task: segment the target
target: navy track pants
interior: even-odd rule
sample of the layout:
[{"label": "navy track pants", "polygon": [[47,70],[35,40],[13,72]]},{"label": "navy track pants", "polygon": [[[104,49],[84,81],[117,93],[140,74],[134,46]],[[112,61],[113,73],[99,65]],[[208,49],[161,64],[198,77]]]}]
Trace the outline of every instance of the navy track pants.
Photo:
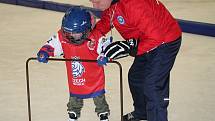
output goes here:
[{"label": "navy track pants", "polygon": [[163,44],[159,46],[155,49],[149,52],[139,56],[135,57],[134,61],[129,71],[128,76],[130,90],[132,95],[134,108],[134,112],[133,113],[136,118],[149,121],[168,121],[167,114],[167,109],[169,102],[169,88],[170,76],[170,72],[174,64],[176,56],[179,50],[181,43],[181,37],[175,41],[169,43]]}]

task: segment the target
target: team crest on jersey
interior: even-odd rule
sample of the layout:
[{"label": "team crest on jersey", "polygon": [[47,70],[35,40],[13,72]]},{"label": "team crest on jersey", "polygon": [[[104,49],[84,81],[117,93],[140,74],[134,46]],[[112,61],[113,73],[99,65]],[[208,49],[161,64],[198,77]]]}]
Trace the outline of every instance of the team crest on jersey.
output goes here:
[{"label": "team crest on jersey", "polygon": [[89,41],[88,41],[87,45],[89,49],[90,50],[94,50],[96,45],[96,42],[93,40]]},{"label": "team crest on jersey", "polygon": [[125,24],[125,21],[123,17],[122,16],[118,16],[117,19],[120,24]]},{"label": "team crest on jersey", "polygon": [[[72,73],[74,78],[77,78],[82,76],[85,71],[85,69],[83,65],[82,65],[80,61],[72,61]],[[78,57],[74,57],[73,59],[80,59]]]}]

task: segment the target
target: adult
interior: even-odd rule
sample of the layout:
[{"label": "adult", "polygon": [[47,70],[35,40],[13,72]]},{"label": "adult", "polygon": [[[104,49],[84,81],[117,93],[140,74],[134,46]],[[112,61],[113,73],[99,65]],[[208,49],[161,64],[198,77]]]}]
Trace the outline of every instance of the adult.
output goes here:
[{"label": "adult", "polygon": [[123,41],[118,41],[114,42],[108,46],[106,48],[101,56],[98,60],[100,64],[105,64],[107,58],[114,59],[120,56],[129,54],[135,58],[133,63],[129,70],[128,77],[129,85],[133,100],[134,111],[123,116],[124,121],[138,121],[142,120],[153,121],[168,121],[167,110],[169,102],[169,92],[170,72],[174,64],[176,56],[179,50],[181,43],[181,39],[182,33],[180,28],[177,22],[164,5],[158,0],[90,0],[92,3],[94,8],[99,9],[103,11],[100,19],[97,23],[95,27],[88,38],[93,41],[98,41],[100,37],[106,35],[114,26],[124,39]]}]

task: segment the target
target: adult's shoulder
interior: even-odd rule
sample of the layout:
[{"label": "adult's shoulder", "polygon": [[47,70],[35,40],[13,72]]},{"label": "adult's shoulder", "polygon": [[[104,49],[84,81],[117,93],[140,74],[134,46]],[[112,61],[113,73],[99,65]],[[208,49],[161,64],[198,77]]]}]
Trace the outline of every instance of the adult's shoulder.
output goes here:
[{"label": "adult's shoulder", "polygon": [[126,11],[137,12],[142,10],[148,5],[145,4],[145,0],[120,0],[118,4],[122,7],[121,8],[128,10]]}]

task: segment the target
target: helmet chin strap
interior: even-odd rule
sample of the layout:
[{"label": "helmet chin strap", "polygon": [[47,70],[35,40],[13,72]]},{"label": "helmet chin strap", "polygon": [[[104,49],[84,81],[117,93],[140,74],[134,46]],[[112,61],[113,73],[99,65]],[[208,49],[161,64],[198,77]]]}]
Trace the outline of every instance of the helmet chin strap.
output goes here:
[{"label": "helmet chin strap", "polygon": [[76,45],[80,45],[86,40],[84,39],[80,39],[74,40],[76,39],[72,38],[70,40],[69,38],[69,43],[72,44]]}]

